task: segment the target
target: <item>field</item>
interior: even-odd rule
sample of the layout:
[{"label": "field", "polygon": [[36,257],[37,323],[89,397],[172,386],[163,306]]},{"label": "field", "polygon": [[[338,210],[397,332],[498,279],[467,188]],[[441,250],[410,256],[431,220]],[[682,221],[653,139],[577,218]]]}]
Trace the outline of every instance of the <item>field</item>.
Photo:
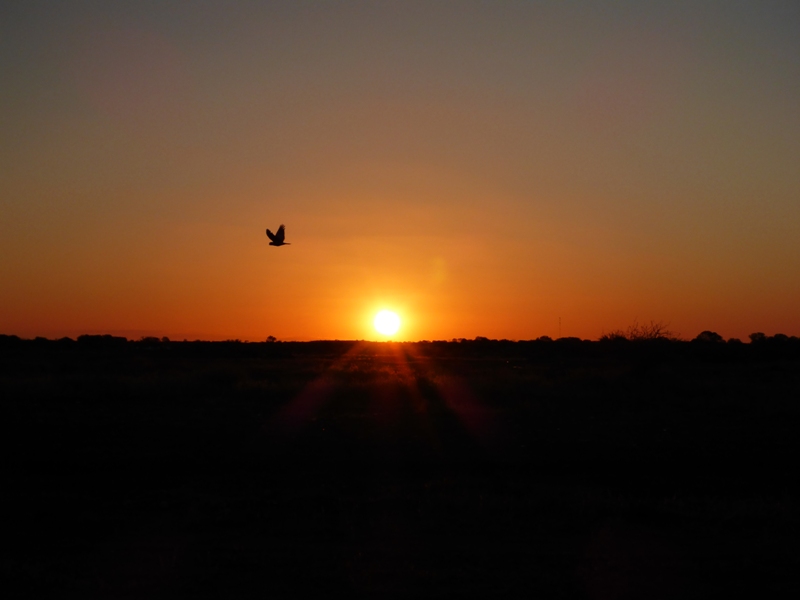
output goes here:
[{"label": "field", "polygon": [[583,341],[382,343],[348,342],[272,343],[132,341],[88,336],[76,341],[22,340],[0,337],[0,383],[4,472],[1,493],[0,572],[3,587],[30,598],[295,597],[307,592],[358,598],[457,597],[525,597],[594,599],[752,597],[800,597],[800,461],[800,343],[769,338],[756,343]]}]

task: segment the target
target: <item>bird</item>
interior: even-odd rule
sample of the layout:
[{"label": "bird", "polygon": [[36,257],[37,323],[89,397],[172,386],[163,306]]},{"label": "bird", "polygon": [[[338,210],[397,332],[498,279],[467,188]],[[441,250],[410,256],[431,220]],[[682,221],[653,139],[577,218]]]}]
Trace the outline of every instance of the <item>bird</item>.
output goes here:
[{"label": "bird", "polygon": [[274,234],[267,228],[266,233],[270,240],[271,240],[269,245],[275,246],[292,245],[284,242],[285,234],[285,227],[282,223],[278,229],[276,234]]}]

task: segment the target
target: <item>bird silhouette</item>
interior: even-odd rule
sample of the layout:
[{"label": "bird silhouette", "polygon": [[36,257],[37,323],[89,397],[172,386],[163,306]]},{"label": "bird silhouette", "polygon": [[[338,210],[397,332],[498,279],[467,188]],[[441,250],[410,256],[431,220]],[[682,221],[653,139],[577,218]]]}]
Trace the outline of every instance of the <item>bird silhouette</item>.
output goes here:
[{"label": "bird silhouette", "polygon": [[284,242],[285,234],[285,227],[282,223],[278,229],[276,234],[273,234],[269,229],[265,230],[267,235],[271,241],[269,245],[275,246],[292,245]]}]

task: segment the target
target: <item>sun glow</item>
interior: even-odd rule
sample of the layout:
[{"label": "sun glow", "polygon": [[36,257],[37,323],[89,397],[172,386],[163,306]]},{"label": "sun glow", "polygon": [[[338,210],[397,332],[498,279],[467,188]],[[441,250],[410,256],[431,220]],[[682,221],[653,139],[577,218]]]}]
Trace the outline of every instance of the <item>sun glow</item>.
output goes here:
[{"label": "sun glow", "polygon": [[374,320],[374,326],[377,331],[382,334],[388,336],[394,335],[398,330],[400,326],[400,317],[395,313],[387,310],[383,310],[378,312]]}]

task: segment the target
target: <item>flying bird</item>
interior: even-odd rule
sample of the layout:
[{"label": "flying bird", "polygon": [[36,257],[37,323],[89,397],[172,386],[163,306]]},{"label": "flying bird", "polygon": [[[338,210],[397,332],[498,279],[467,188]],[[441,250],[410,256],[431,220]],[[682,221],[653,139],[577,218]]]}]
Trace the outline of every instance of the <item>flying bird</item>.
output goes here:
[{"label": "flying bird", "polygon": [[276,234],[273,234],[269,229],[265,230],[267,235],[271,241],[269,245],[275,246],[292,245],[284,242],[285,234],[285,227],[282,223],[278,229]]}]

